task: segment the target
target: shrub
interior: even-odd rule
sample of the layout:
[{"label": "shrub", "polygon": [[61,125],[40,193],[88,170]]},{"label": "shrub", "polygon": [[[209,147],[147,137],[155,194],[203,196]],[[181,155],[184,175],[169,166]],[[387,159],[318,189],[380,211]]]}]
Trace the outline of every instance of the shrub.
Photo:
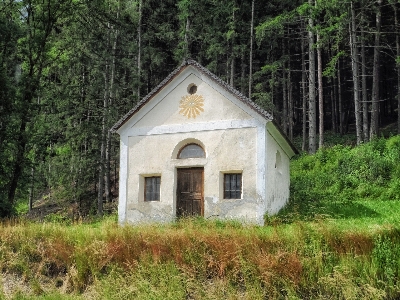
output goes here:
[{"label": "shrub", "polygon": [[[300,213],[302,219],[314,218],[318,216],[334,216],[338,214],[332,203],[339,203],[357,200],[396,200],[400,198],[399,192],[400,188],[400,136],[395,136],[388,139],[380,138],[354,148],[339,145],[329,148],[322,148],[314,155],[308,155],[304,154],[292,161],[291,170],[291,196],[288,207],[280,213],[281,220],[293,220],[293,216]],[[341,209],[340,204],[336,207]]]}]

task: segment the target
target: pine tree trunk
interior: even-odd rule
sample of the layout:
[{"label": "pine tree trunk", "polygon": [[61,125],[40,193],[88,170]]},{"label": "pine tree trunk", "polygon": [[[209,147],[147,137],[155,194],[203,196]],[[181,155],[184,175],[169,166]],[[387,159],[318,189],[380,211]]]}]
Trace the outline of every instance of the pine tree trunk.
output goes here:
[{"label": "pine tree trunk", "polygon": [[289,138],[292,142],[293,138],[293,125],[294,127],[293,120],[293,98],[291,78],[291,67],[290,52],[289,54],[288,77],[287,81],[288,99],[288,122]]},{"label": "pine tree trunk", "polygon": [[[106,144],[105,163],[106,161],[105,168],[105,194],[106,202],[111,202],[112,198],[111,191],[111,170],[110,166],[111,158],[111,140],[112,138],[110,130],[108,130],[111,124],[110,125],[108,121],[107,131]],[[118,31],[116,28],[114,31],[114,38],[112,50],[112,55],[111,74],[109,88],[109,100],[107,112],[108,117],[107,120],[110,121],[110,109],[113,104],[113,100],[115,96],[115,90],[114,86],[115,78],[116,58],[116,54],[118,35]],[[117,20],[120,14],[117,13]]]},{"label": "pine tree trunk", "polygon": [[[105,177],[106,161],[105,162],[106,154],[106,138],[108,130],[108,111],[109,107],[108,106],[110,94],[109,93],[110,89],[109,88],[109,67],[110,69],[108,58],[106,58],[105,65],[104,74],[103,72],[104,80],[104,87],[103,104],[102,117],[101,140],[99,166],[99,178],[98,191],[97,208],[97,212],[98,216],[103,216],[103,203],[104,187],[105,183],[104,181]],[[107,45],[106,49],[108,49],[110,42],[110,36],[109,23],[107,27],[109,37],[108,35]]]},{"label": "pine tree trunk", "polygon": [[[287,79],[286,64],[284,61],[282,68],[282,73],[283,71],[282,78],[282,93],[283,97],[282,102],[282,119],[281,124],[282,122],[282,128],[285,134],[287,135],[288,131],[288,111],[287,90]],[[286,54],[286,45],[284,40],[283,38],[282,47],[282,52],[285,57]]]},{"label": "pine tree trunk", "polygon": [[362,75],[362,108],[363,115],[362,119],[363,129],[363,139],[366,143],[369,139],[369,127],[368,108],[368,104],[367,83],[366,65],[365,48],[365,37],[364,30],[362,27],[361,32],[361,57],[362,65],[361,69]]},{"label": "pine tree trunk", "polygon": [[248,96],[251,100],[252,88],[252,77],[253,51],[253,40],[254,22],[254,10],[255,0],[252,0],[252,4],[251,21],[250,40],[250,50],[249,69],[249,81]]},{"label": "pine tree trunk", "polygon": [[[308,148],[309,153],[314,154],[316,151],[316,100],[315,89],[316,85],[315,78],[315,60],[314,37],[314,32],[313,34],[314,23],[311,15],[309,18],[309,30],[308,34],[309,54],[309,114],[309,150]],[[314,0],[309,0],[310,6],[313,6]]]},{"label": "pine tree trunk", "polygon": [[332,86],[330,90],[331,105],[332,117],[332,129],[334,133],[337,133],[337,115],[336,90],[336,81],[333,77],[331,80],[331,82]]},{"label": "pine tree trunk", "polygon": [[359,95],[360,95],[359,90],[360,85],[359,82],[359,75],[358,50],[356,38],[356,34],[355,11],[354,4],[355,3],[351,2],[351,13],[350,36],[350,44],[351,52],[352,68],[354,99],[354,106],[355,114],[356,128],[357,146],[361,143],[362,139],[361,124],[361,113]]},{"label": "pine tree trunk", "polygon": [[319,148],[322,148],[324,143],[324,108],[323,89],[322,68],[322,51],[320,43],[320,36],[318,32],[317,35],[317,40],[318,48],[317,46],[318,67],[318,89],[319,111]]},{"label": "pine tree trunk", "polygon": [[302,54],[301,52],[302,68],[301,86],[302,92],[302,150],[306,152],[307,138],[307,103],[306,82],[306,73],[305,52],[305,42],[303,37],[301,37],[301,48]]},{"label": "pine tree trunk", "polygon": [[380,40],[381,18],[381,7],[382,0],[377,0],[378,5],[376,15],[376,21],[375,44],[374,50],[373,69],[373,73],[372,96],[372,102],[371,119],[370,136],[370,140],[379,135],[379,75],[380,53]]},{"label": "pine tree trunk", "polygon": [[341,73],[340,58],[338,61],[337,77],[338,79],[338,101],[339,121],[339,131],[340,135],[343,135],[344,133],[344,115],[343,110],[342,91],[342,86]]},{"label": "pine tree trunk", "polygon": [[[398,15],[398,11],[396,5],[397,4],[393,4],[395,22],[396,42],[396,54],[398,59],[400,56],[400,41],[399,34],[400,36],[399,28]],[[397,99],[398,119],[398,134],[400,134],[400,63],[396,62],[397,72]]]},{"label": "pine tree trunk", "polygon": [[230,84],[233,88],[234,87],[234,83],[235,67],[235,57],[232,57],[231,60],[231,64],[230,79]]},{"label": "pine tree trunk", "polygon": [[189,15],[186,20],[185,33],[184,39],[185,43],[185,55],[184,59],[185,59],[189,58],[191,54],[190,53],[190,48],[189,44],[190,42],[189,38],[190,22]]},{"label": "pine tree trunk", "polygon": [[242,50],[241,61],[241,93],[244,95],[245,92],[246,82],[245,76],[246,72],[245,55],[244,50]]},{"label": "pine tree trunk", "polygon": [[141,77],[141,47],[142,41],[141,43],[142,35],[142,0],[139,0],[139,16],[137,32],[138,32],[138,44],[137,63],[137,101],[140,101],[140,97]]},{"label": "pine tree trunk", "polygon": [[[234,51],[235,45],[235,33],[234,33],[232,38],[231,45],[231,49],[230,68],[230,84],[233,88],[234,86],[235,68],[235,49]],[[235,2],[234,8],[232,14],[233,27],[233,31],[235,31],[235,10],[236,4]]]}]

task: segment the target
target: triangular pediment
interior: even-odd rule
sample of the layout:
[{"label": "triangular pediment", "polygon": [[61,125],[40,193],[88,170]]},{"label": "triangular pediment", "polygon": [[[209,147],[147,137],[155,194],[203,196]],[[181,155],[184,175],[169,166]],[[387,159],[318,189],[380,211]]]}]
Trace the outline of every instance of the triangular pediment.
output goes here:
[{"label": "triangular pediment", "polygon": [[[193,60],[188,60],[175,70],[169,76],[126,115],[112,127],[111,131],[118,131],[133,127],[149,127],[176,124],[188,124],[236,120],[243,120],[256,119],[263,122],[273,119],[270,115],[240,93]],[[189,89],[195,85],[195,91]]]},{"label": "triangular pediment", "polygon": [[[254,118],[249,109],[243,109],[242,104],[236,99],[228,94],[224,95],[222,90],[211,81],[208,82],[192,68],[188,68],[166,87],[165,90],[156,95],[140,112],[133,116],[129,126],[145,127],[180,124],[191,124],[198,123],[215,122],[227,120],[244,120]],[[188,90],[195,86],[196,92],[191,94]]]}]

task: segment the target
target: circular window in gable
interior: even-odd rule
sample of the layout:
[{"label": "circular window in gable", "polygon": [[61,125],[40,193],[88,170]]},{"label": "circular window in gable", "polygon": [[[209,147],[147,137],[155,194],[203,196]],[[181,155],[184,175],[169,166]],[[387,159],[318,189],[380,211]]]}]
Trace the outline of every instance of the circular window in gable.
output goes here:
[{"label": "circular window in gable", "polygon": [[191,95],[195,94],[197,91],[197,86],[193,83],[189,84],[189,85],[187,89],[188,93]]},{"label": "circular window in gable", "polygon": [[188,144],[181,148],[178,154],[178,159],[195,158],[203,158],[205,157],[205,153],[202,147],[197,144],[191,143],[193,144]]}]

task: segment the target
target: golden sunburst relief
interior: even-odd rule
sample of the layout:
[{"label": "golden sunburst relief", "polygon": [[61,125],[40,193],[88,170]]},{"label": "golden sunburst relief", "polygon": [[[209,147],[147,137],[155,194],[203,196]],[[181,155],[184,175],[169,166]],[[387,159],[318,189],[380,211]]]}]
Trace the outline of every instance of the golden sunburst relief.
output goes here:
[{"label": "golden sunburst relief", "polygon": [[186,95],[185,97],[184,95],[180,101],[180,109],[179,113],[190,118],[194,118],[202,112],[204,112],[203,105],[204,107],[204,100],[202,96],[200,95]]}]

